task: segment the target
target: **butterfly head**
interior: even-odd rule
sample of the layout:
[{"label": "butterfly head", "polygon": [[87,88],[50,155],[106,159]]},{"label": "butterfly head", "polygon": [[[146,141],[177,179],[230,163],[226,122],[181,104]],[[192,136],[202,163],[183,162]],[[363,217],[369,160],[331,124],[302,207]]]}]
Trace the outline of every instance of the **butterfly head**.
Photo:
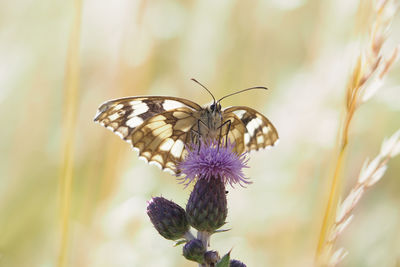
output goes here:
[{"label": "butterfly head", "polygon": [[221,111],[221,106],[219,102],[215,102],[209,106],[208,109],[209,112],[214,114],[222,112]]}]

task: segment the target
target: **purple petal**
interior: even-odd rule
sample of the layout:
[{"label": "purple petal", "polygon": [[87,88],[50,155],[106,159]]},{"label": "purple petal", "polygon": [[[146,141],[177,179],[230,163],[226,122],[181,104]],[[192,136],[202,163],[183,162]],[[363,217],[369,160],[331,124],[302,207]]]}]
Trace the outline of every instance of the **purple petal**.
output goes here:
[{"label": "purple petal", "polygon": [[226,145],[218,145],[218,142],[201,142],[200,149],[196,146],[187,147],[188,154],[184,160],[178,166],[186,176],[183,181],[187,185],[191,183],[194,179],[221,179],[225,184],[228,183],[232,186],[237,183],[240,185],[251,183],[244,174],[242,169],[248,167],[247,164],[248,160],[246,157],[246,153],[239,155],[233,152],[234,144],[229,143]]}]

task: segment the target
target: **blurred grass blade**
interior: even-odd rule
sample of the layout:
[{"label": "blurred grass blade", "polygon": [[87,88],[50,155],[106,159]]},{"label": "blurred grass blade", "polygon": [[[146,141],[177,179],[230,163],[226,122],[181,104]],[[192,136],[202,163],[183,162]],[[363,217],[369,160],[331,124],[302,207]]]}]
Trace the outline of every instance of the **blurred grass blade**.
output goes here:
[{"label": "blurred grass blade", "polygon": [[72,27],[69,39],[68,51],[66,65],[66,69],[64,91],[64,100],[63,121],[62,144],[62,164],[60,178],[61,210],[61,241],[58,259],[58,267],[65,266],[68,246],[69,226],[69,218],[71,198],[71,190],[73,179],[73,158],[75,139],[75,134],[77,111],[77,101],[79,78],[79,48],[82,4],[81,0],[74,0],[74,15],[72,23]]}]

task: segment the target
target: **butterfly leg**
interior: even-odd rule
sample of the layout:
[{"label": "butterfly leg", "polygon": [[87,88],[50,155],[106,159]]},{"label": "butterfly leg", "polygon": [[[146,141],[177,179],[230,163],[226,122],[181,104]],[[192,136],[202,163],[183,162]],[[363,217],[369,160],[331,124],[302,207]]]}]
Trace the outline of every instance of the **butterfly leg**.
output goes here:
[{"label": "butterfly leg", "polygon": [[228,135],[230,130],[231,124],[232,123],[231,120],[227,120],[218,127],[220,130],[220,132],[218,140],[218,152],[219,150],[220,145],[222,136],[222,130],[223,126],[227,125],[227,129],[225,142],[225,146],[229,145],[228,144]]},{"label": "butterfly leg", "polygon": [[208,128],[207,124],[206,124],[200,119],[198,119],[197,124],[197,132],[196,130],[192,130],[197,134],[198,150],[198,152],[199,154],[201,143],[200,141],[201,137],[200,123],[207,128]]},{"label": "butterfly leg", "polygon": [[228,127],[227,125],[228,128],[226,134],[226,140],[224,141],[226,141],[225,145],[227,148],[228,142],[228,135],[231,127],[232,121],[230,120],[227,121]]}]

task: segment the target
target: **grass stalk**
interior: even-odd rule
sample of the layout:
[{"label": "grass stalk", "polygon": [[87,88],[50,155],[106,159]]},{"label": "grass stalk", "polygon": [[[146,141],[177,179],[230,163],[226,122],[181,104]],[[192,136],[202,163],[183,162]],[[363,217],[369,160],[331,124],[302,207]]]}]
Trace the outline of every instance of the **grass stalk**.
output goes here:
[{"label": "grass stalk", "polygon": [[319,257],[322,252],[326,238],[327,233],[330,226],[332,222],[333,217],[336,211],[336,204],[338,201],[340,190],[340,185],[341,181],[340,180],[343,163],[347,146],[348,138],[348,131],[352,116],[349,116],[347,112],[345,126],[343,130],[342,136],[340,142],[341,144],[332,179],[332,184],[331,184],[329,196],[324,215],[321,230],[319,237],[317,249],[317,262],[319,262]]},{"label": "grass stalk", "polygon": [[361,88],[357,86],[360,80],[360,67],[361,61],[359,60],[356,65],[354,73],[347,92],[347,107],[345,117],[339,142],[340,146],[338,156],[337,158],[329,194],[329,196],[324,215],[321,230],[319,237],[317,249],[317,262],[319,262],[319,257],[322,253],[328,231],[332,223],[332,219],[336,212],[336,207],[339,199],[341,179],[341,174],[343,163],[345,157],[349,136],[348,138],[350,125],[356,109],[356,98],[351,96],[355,93],[351,93],[352,89],[358,90]]},{"label": "grass stalk", "polygon": [[340,185],[342,181],[341,174],[349,138],[349,130],[352,120],[357,109],[377,92],[382,85],[389,70],[397,59],[399,52],[399,47],[394,48],[390,55],[385,54],[382,48],[388,36],[390,26],[396,12],[396,8],[393,1],[389,0],[384,0],[375,2],[375,9],[374,20],[370,28],[368,44],[360,53],[350,76],[346,92],[346,109],[345,118],[342,124],[339,139],[339,151],[332,179],[328,201],[325,210],[317,247],[316,256],[316,263],[320,264],[324,263],[323,255],[327,242],[327,235],[329,230],[333,224],[333,219],[335,215],[340,193]]},{"label": "grass stalk", "polygon": [[74,0],[74,15],[72,23],[72,28],[70,34],[68,48],[65,73],[64,94],[63,124],[62,139],[62,164],[60,176],[61,214],[61,239],[57,263],[57,267],[62,267],[66,265],[66,261],[68,248],[69,233],[70,227],[69,220],[71,200],[71,191],[73,180],[73,164],[74,158],[73,158],[75,139],[75,134],[77,114],[77,101],[79,78],[79,48],[80,36],[81,18],[82,4],[81,0]]}]

